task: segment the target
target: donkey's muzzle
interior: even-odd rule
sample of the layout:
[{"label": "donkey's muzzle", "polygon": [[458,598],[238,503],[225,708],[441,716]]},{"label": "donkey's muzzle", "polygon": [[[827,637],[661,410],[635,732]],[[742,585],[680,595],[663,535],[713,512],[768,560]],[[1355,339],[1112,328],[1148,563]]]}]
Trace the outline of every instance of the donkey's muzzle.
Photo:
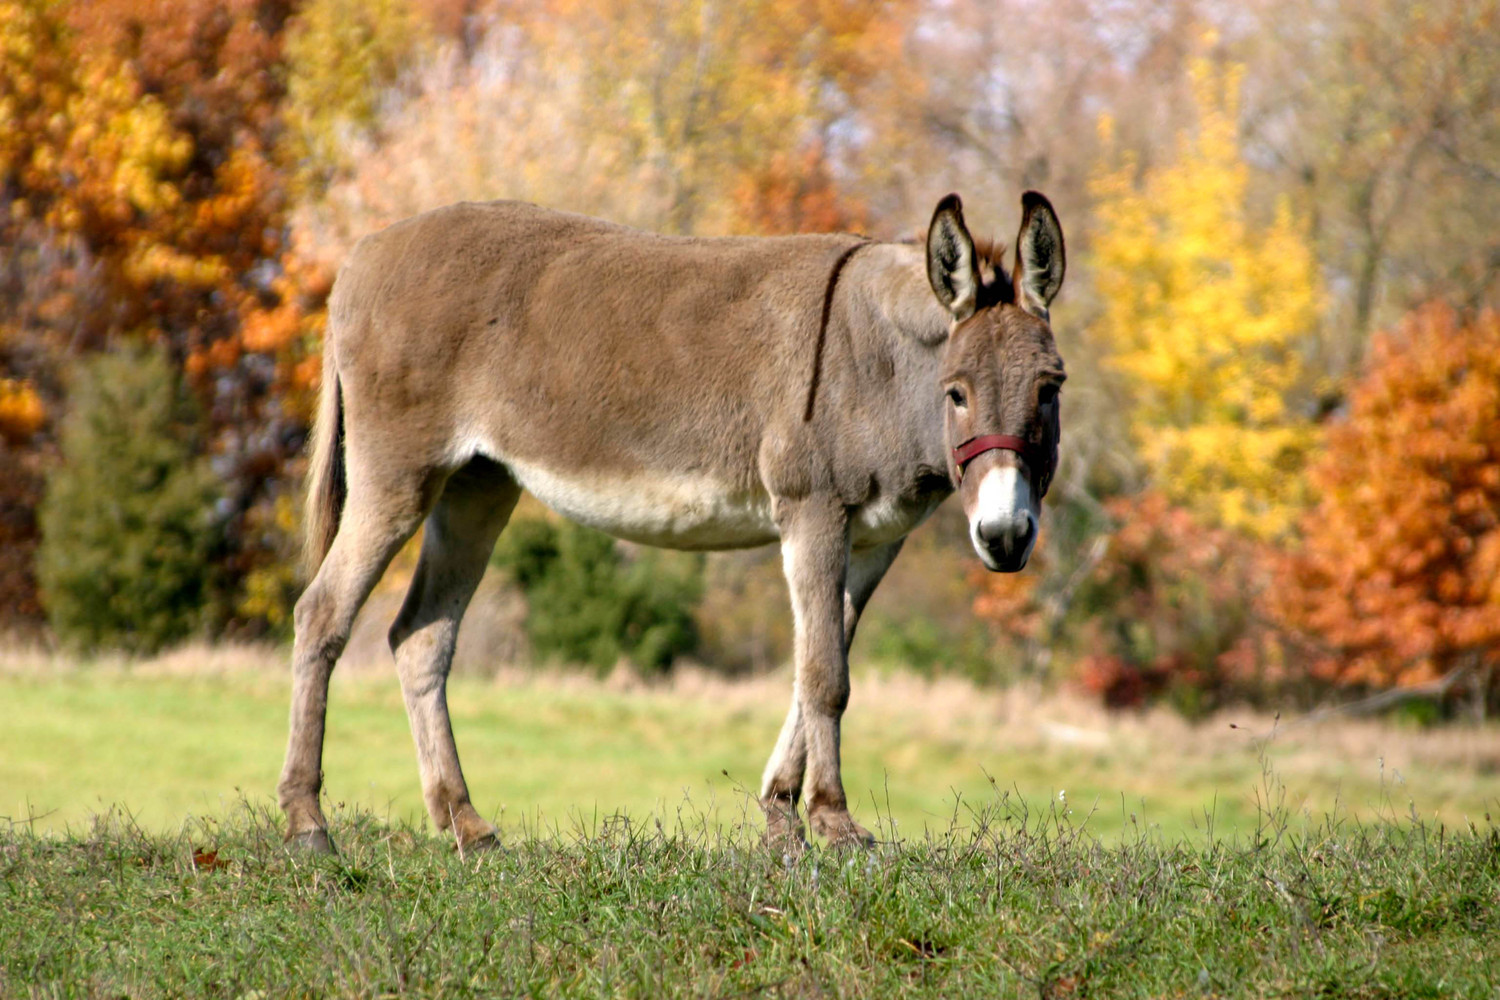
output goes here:
[{"label": "donkey's muzzle", "polygon": [[1032,497],[1029,480],[1016,463],[993,464],[983,472],[969,510],[971,542],[980,558],[989,570],[999,572],[1016,572],[1025,567],[1037,537],[1039,512]]},{"label": "donkey's muzzle", "polygon": [[1037,530],[1036,519],[1028,510],[1020,510],[1006,516],[981,519],[973,526],[975,547],[982,560],[990,570],[1000,572],[1015,572],[1025,568],[1036,539]]}]

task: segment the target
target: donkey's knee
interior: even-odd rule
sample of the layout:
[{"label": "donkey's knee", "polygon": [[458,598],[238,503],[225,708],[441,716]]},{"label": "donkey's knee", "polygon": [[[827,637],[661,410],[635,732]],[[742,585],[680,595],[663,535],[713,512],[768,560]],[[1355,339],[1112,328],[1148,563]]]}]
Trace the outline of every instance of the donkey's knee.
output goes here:
[{"label": "donkey's knee", "polygon": [[845,712],[850,698],[851,688],[847,668],[835,671],[809,671],[811,675],[800,680],[799,688],[802,707],[808,713],[815,716],[838,718]]}]

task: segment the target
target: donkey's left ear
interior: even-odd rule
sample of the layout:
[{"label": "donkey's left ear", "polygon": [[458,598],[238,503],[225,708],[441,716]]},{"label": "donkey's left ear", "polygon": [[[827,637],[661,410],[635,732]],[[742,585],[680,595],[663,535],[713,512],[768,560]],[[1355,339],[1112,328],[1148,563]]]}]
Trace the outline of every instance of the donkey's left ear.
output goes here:
[{"label": "donkey's left ear", "polygon": [[1062,285],[1066,266],[1064,236],[1051,202],[1039,192],[1027,191],[1022,198],[1023,215],[1017,242],[1017,258],[1014,268],[1013,283],[1016,290],[1018,304],[1040,318],[1047,319],[1049,307]]}]

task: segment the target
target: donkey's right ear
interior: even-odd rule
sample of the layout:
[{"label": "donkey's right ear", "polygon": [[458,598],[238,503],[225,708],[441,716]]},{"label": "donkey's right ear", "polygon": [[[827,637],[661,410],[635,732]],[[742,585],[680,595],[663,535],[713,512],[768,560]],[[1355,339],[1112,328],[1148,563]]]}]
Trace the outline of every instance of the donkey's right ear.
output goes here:
[{"label": "donkey's right ear", "polygon": [[957,194],[949,194],[938,203],[931,222],[927,239],[927,270],[930,284],[939,302],[960,322],[972,315],[976,308],[980,282],[974,245],[963,219],[961,201]]}]

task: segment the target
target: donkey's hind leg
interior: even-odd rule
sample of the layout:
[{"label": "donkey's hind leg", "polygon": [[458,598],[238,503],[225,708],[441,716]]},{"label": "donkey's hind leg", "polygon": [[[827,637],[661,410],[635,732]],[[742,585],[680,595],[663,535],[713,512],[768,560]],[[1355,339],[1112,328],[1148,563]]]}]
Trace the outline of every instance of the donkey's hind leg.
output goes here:
[{"label": "donkey's hind leg", "polygon": [[348,639],[357,612],[399,548],[413,534],[429,506],[434,488],[441,480],[415,470],[398,474],[368,475],[353,479],[337,533],[316,575],[296,604],[294,615],[293,690],[287,755],[278,787],[278,801],[288,820],[287,841],[317,852],[329,852],[332,847],[318,800],[322,781],[322,755],[329,680],[335,664]]},{"label": "donkey's hind leg", "polygon": [[484,572],[490,554],[519,497],[520,489],[501,466],[478,458],[450,478],[443,493],[426,522],[420,559],[404,604],[389,633],[416,748],[424,796],[430,816],[439,829],[452,829],[462,848],[473,849],[494,845],[495,828],[472,807],[452,732],[446,699],[446,687],[461,618]]}]

